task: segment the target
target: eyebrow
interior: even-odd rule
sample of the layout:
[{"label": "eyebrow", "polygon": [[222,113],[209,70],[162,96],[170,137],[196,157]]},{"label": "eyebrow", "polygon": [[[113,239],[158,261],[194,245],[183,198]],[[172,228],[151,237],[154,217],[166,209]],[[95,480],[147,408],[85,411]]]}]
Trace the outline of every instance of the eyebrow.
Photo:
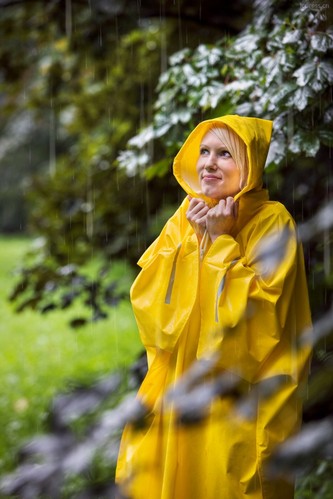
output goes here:
[{"label": "eyebrow", "polygon": [[[221,143],[221,146],[220,144],[219,149],[223,148],[227,150],[228,152],[229,150],[229,149],[225,144]],[[212,146],[209,146],[203,143],[201,143],[199,147],[201,148],[202,147],[210,148]]]}]

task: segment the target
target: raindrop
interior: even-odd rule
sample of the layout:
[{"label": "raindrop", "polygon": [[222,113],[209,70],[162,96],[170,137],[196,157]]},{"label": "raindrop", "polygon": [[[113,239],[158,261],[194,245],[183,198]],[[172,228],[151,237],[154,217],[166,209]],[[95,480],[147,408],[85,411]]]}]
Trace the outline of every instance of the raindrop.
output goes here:
[{"label": "raindrop", "polygon": [[293,183],[292,192],[292,202],[294,206],[295,203],[295,186]]},{"label": "raindrop", "polygon": [[69,38],[71,38],[72,34],[72,7],[71,0],[66,0],[66,36]]},{"label": "raindrop", "polygon": [[324,230],[323,235],[323,245],[324,271],[326,277],[330,276],[331,266],[331,260],[330,239],[330,235],[328,230]]},{"label": "raindrop", "polygon": [[140,127],[142,127],[144,125],[145,121],[144,113],[145,107],[145,99],[144,86],[142,82],[140,85]]},{"label": "raindrop", "polygon": [[166,33],[165,18],[164,9],[164,5],[161,5],[160,18],[160,63],[161,67],[160,68],[161,74],[165,72],[167,70],[168,66],[167,42]]},{"label": "raindrop", "polygon": [[292,140],[294,135],[294,115],[292,111],[291,110],[288,114],[287,126],[288,140],[289,144]]},{"label": "raindrop", "polygon": [[92,183],[91,174],[88,175],[87,184],[87,206],[91,207],[91,209],[87,210],[86,213],[86,232],[88,239],[92,239],[94,232],[94,199]]},{"label": "raindrop", "polygon": [[101,47],[103,44],[102,29],[101,25],[100,27],[99,32],[99,43]]},{"label": "raindrop", "polygon": [[55,112],[53,106],[52,99],[51,102],[50,116],[49,129],[49,171],[51,176],[55,175],[56,167],[56,125]]},{"label": "raindrop", "polygon": [[181,9],[180,1],[178,1],[178,24],[179,42],[179,48],[182,49],[183,47],[182,29]]}]

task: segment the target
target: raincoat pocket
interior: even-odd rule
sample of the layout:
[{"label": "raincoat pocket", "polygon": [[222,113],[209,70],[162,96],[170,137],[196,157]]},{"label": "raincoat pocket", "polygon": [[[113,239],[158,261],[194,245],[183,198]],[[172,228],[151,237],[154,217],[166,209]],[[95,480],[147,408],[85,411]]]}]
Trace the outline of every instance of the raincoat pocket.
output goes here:
[{"label": "raincoat pocket", "polygon": [[[187,253],[179,243],[177,246],[157,253],[147,261],[135,281],[131,289],[131,299],[142,341],[145,347],[155,347],[171,352],[188,320],[196,298],[196,290],[193,294],[193,289],[197,289],[198,270],[195,265],[197,261],[197,252],[193,251]],[[192,282],[193,286],[187,284]]]}]

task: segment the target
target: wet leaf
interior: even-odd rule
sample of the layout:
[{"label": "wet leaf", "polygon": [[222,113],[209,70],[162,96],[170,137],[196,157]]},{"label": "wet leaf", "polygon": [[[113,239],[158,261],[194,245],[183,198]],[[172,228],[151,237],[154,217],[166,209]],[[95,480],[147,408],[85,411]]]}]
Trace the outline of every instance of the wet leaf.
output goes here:
[{"label": "wet leaf", "polygon": [[16,311],[19,313],[26,309],[26,308],[30,308],[34,310],[36,309],[41,299],[41,297],[39,294],[38,296],[30,298],[27,299],[22,302],[16,307]]},{"label": "wet leaf", "polygon": [[310,61],[302,66],[294,72],[293,76],[295,76],[297,80],[297,84],[302,87],[303,87],[308,84],[310,80],[316,77],[317,67],[317,62],[315,61]]},{"label": "wet leaf", "polygon": [[333,37],[331,34],[327,33],[316,33],[311,36],[311,37],[310,41],[312,49],[318,52],[325,53],[330,49],[333,48]]},{"label": "wet leaf", "polygon": [[26,291],[29,285],[29,279],[27,278],[25,278],[18,282],[18,283],[13,289],[9,297],[10,302],[11,301],[15,301],[18,297],[20,295]]},{"label": "wet leaf", "polygon": [[333,82],[333,63],[331,62],[325,61],[321,61],[317,66],[317,79],[326,81],[330,84],[332,84]]},{"label": "wet leaf", "polygon": [[284,44],[292,44],[292,45],[296,43],[301,39],[303,35],[303,31],[299,29],[294,29],[296,30],[288,31],[284,36],[282,42]]},{"label": "wet leaf", "polygon": [[310,88],[308,86],[304,86],[306,87],[299,88],[295,91],[289,100],[290,104],[295,106],[299,111],[303,111],[308,105],[310,100],[314,95],[314,91]]},{"label": "wet leaf", "polygon": [[303,152],[309,157],[314,157],[317,153],[319,149],[320,145],[320,140],[317,132],[310,132],[300,130],[298,133],[293,136],[289,144],[289,150],[297,154]]},{"label": "wet leaf", "polygon": [[70,321],[70,326],[73,328],[78,328],[83,326],[88,323],[86,318],[81,318],[77,317],[79,318],[75,318]]},{"label": "wet leaf", "polygon": [[46,313],[53,310],[57,309],[57,305],[55,303],[51,302],[41,307],[40,310],[42,314]]},{"label": "wet leaf", "polygon": [[329,130],[319,130],[319,138],[322,143],[329,147],[332,147],[333,143],[333,132]]},{"label": "wet leaf", "polygon": [[239,37],[227,53],[228,56],[239,56],[241,53],[243,58],[245,53],[251,53],[257,48],[259,40],[260,40],[260,36],[256,34],[251,34],[249,33]]},{"label": "wet leaf", "polygon": [[62,295],[60,299],[60,307],[61,309],[65,309],[69,307],[73,302],[76,297],[79,296],[79,293],[74,291],[72,291]]}]

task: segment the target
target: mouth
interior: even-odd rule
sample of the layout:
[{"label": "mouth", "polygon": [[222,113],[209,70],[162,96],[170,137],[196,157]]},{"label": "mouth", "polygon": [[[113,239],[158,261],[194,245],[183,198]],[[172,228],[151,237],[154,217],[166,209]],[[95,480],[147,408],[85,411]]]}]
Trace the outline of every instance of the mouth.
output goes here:
[{"label": "mouth", "polygon": [[217,176],[211,175],[206,175],[202,177],[202,180],[205,181],[216,181],[221,180],[221,178]]}]

